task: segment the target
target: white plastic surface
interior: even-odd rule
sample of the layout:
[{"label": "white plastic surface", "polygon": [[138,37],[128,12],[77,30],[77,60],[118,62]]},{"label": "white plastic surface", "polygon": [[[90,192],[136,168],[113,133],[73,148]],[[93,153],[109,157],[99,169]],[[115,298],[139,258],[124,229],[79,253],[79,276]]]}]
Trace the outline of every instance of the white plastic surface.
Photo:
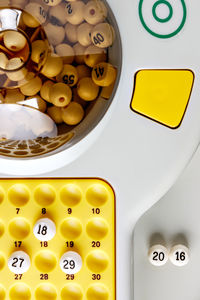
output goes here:
[{"label": "white plastic surface", "polygon": [[[166,195],[146,213],[142,216],[136,225],[134,233],[132,253],[134,262],[132,266],[133,275],[131,280],[132,284],[133,299],[136,300],[175,300],[179,299],[186,300],[197,300],[200,296],[200,288],[199,284],[200,272],[200,246],[199,231],[200,191],[199,179],[200,177],[200,148],[197,153],[181,177]],[[183,245],[187,248],[183,251],[189,250],[189,259],[188,263],[181,267],[175,265],[169,260],[167,264],[161,268],[156,268],[151,266],[146,258],[146,252],[148,249],[149,242],[155,233],[161,235],[165,240],[167,246],[171,249],[177,245],[183,249]]]}]

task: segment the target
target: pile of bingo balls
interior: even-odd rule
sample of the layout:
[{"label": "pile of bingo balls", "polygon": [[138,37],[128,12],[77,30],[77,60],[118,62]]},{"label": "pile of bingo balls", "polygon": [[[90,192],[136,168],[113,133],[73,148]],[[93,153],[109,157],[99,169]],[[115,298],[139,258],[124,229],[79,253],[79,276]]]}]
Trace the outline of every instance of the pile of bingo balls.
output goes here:
[{"label": "pile of bingo balls", "polygon": [[34,103],[33,107],[50,116],[56,124],[60,124],[64,123],[71,126],[79,124],[84,118],[86,111],[90,104],[100,96],[105,99],[110,99],[114,87],[117,75],[117,69],[108,60],[108,48],[112,46],[115,40],[115,30],[108,20],[108,9],[102,0],[91,0],[87,1],[71,0],[67,1],[61,0],[4,0],[8,2],[9,9],[17,9],[21,12],[17,28],[3,31],[0,36],[0,78],[1,89],[0,98],[1,103],[16,103],[30,106]]}]

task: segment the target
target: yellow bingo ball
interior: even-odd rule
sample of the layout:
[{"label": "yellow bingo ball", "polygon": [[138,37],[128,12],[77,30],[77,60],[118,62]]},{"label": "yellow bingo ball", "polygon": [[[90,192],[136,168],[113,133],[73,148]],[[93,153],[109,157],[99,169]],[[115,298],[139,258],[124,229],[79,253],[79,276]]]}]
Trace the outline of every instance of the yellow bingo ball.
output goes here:
[{"label": "yellow bingo ball", "polygon": [[105,49],[102,49],[97,47],[93,45],[91,45],[85,50],[84,61],[86,65],[92,68],[97,64],[101,62],[103,62],[107,60],[107,55]]},{"label": "yellow bingo ball", "polygon": [[4,6],[8,6],[10,4],[10,0],[1,0],[0,2],[0,6],[3,7]]},{"label": "yellow bingo ball", "polygon": [[54,6],[50,8],[49,14],[50,18],[50,22],[54,25],[61,26],[65,25],[67,21],[66,16],[65,8],[65,4],[59,4],[61,5]]},{"label": "yellow bingo ball", "polygon": [[34,79],[36,76],[36,74],[32,72],[28,72],[26,76],[23,80],[18,81],[18,86],[22,87],[23,86],[30,82],[30,80]]},{"label": "yellow bingo ball", "polygon": [[31,2],[38,3],[42,5],[48,9],[50,8],[45,4],[43,0],[29,0],[29,2]]},{"label": "yellow bingo ball", "polygon": [[55,6],[59,4],[62,0],[42,0],[44,4],[51,6]]},{"label": "yellow bingo ball", "polygon": [[9,79],[13,81],[19,81],[25,78],[27,73],[27,69],[24,67],[23,66],[24,62],[19,58],[17,57],[9,60],[6,66],[6,69],[11,71],[6,73]]},{"label": "yellow bingo ball", "polygon": [[95,25],[104,21],[107,16],[108,11],[105,5],[102,1],[96,0],[92,0],[87,3],[84,8],[84,19],[90,24]]},{"label": "yellow bingo ball", "polygon": [[85,77],[80,80],[77,87],[77,90],[79,97],[86,101],[92,101],[96,99],[98,95],[99,91],[99,86],[95,84],[91,78],[87,77]]},{"label": "yellow bingo ball", "polygon": [[43,41],[41,40],[37,40],[32,43],[32,49],[31,58],[33,62],[37,63],[37,64],[41,62],[41,61],[44,57],[45,54],[47,50],[47,44]]},{"label": "yellow bingo ball", "polygon": [[8,59],[6,55],[2,52],[0,54],[0,67],[2,70],[3,71],[0,70],[0,74],[4,74],[5,73],[4,69],[5,70],[8,63]]},{"label": "yellow bingo ball", "polygon": [[116,80],[117,73],[116,69],[109,63],[103,62],[98,64],[93,68],[92,73],[92,78],[94,82],[95,83],[100,86],[104,87],[109,86]]},{"label": "yellow bingo ball", "polygon": [[57,55],[61,57],[62,57],[63,62],[66,64],[71,64],[74,60],[75,54],[74,50],[70,45],[66,44],[61,44],[57,46],[56,46],[55,50]]},{"label": "yellow bingo ball", "polygon": [[91,34],[93,27],[93,26],[87,23],[82,23],[82,24],[78,26],[77,33],[78,42],[83,46],[87,47],[92,43],[91,38]]},{"label": "yellow bingo ball", "polygon": [[58,75],[62,70],[63,66],[63,62],[61,58],[56,55],[53,55],[49,54],[45,63],[45,64],[42,69],[41,72],[44,76],[49,77],[54,77]]},{"label": "yellow bingo ball", "polygon": [[90,68],[85,65],[79,65],[76,67],[78,74],[78,80],[79,80],[85,77],[89,77],[91,76],[91,72]]},{"label": "yellow bingo ball", "polygon": [[71,88],[67,85],[63,83],[57,83],[51,86],[49,94],[51,103],[58,107],[63,107],[67,106],[70,102],[72,98],[72,93]]},{"label": "yellow bingo ball", "polygon": [[[25,8],[23,7],[27,4],[28,0],[11,0],[11,6],[21,8]],[[8,3],[9,5],[9,1],[7,1]]]},{"label": "yellow bingo ball", "polygon": [[28,13],[27,13],[24,11],[23,10],[22,17],[23,23],[27,26],[33,28],[37,27],[41,24],[37,21],[37,19],[32,16]]},{"label": "yellow bingo ball", "polygon": [[84,64],[84,55],[86,48],[78,43],[76,43],[73,47],[73,48],[75,52],[75,60],[77,64]]},{"label": "yellow bingo ball", "polygon": [[75,85],[78,81],[78,74],[77,70],[74,66],[67,64],[65,64],[63,69],[61,73],[56,77],[57,81],[60,81],[66,84],[71,87]]},{"label": "yellow bingo ball", "polygon": [[62,109],[62,117],[64,122],[68,125],[78,125],[76,124],[80,123],[84,116],[84,110],[80,104],[75,102],[71,102],[66,108]]},{"label": "yellow bingo ball", "polygon": [[51,86],[53,86],[54,83],[51,81],[49,80],[45,82],[42,86],[40,92],[41,97],[45,100],[49,102],[50,102],[50,99],[49,94]]},{"label": "yellow bingo ball", "polygon": [[84,21],[84,10],[85,4],[81,1],[74,1],[76,2],[67,3],[65,10],[66,14],[67,21],[70,23],[74,25],[78,25]]},{"label": "yellow bingo ball", "polygon": [[17,31],[11,30],[4,32],[3,38],[4,44],[6,48],[14,52],[17,52],[23,49],[26,45],[27,41],[24,35],[21,33]]},{"label": "yellow bingo ball", "polygon": [[[26,25],[30,27],[36,27],[37,22],[39,22],[39,24],[42,24],[46,22],[48,13],[48,9],[49,8],[45,7],[39,3],[30,2],[29,4],[25,6],[25,12],[27,12],[30,14],[27,16],[23,17],[23,20]],[[31,17],[35,18],[36,21],[38,21],[34,23]],[[31,25],[33,26],[30,26]]]},{"label": "yellow bingo ball", "polygon": [[6,92],[6,94],[4,98],[4,102],[7,103],[12,104],[17,103],[23,101],[24,101],[25,97],[20,91],[19,89],[7,89]]},{"label": "yellow bingo ball", "polygon": [[30,76],[32,75],[33,78],[32,78],[24,85],[20,87],[20,91],[23,92],[21,93],[27,96],[32,96],[38,93],[40,90],[42,86],[42,81],[38,76],[34,77],[34,73],[33,72]]},{"label": "yellow bingo ball", "polygon": [[114,29],[110,24],[106,23],[100,23],[94,27],[92,33],[91,32],[91,37],[93,44],[97,46],[97,47],[104,48],[110,47],[113,43],[115,39],[115,33]]},{"label": "yellow bingo ball", "polygon": [[28,106],[30,106],[37,109],[38,110],[44,113],[46,110],[47,109],[47,105],[45,101],[38,95],[36,95],[26,98],[25,104]]},{"label": "yellow bingo ball", "polygon": [[65,31],[63,27],[61,26],[57,26],[50,23],[48,23],[45,27],[44,25],[44,30],[47,36],[50,43],[50,44],[54,45],[54,46],[62,43],[65,37]]},{"label": "yellow bingo ball", "polygon": [[65,30],[66,36],[69,41],[69,42],[74,43],[76,43],[78,41],[77,34],[77,30],[78,26],[68,23],[67,23],[65,27]]},{"label": "yellow bingo ball", "polygon": [[102,89],[100,96],[105,99],[109,99],[111,96],[113,92],[115,84],[115,82],[113,82],[110,86],[104,87]]},{"label": "yellow bingo ball", "polygon": [[52,106],[47,109],[47,113],[56,124],[61,124],[63,121],[62,116],[62,112],[60,107]]},{"label": "yellow bingo ball", "polygon": [[30,0],[27,2],[32,2],[42,4],[44,6],[46,5],[42,2],[44,1],[38,0]]},{"label": "yellow bingo ball", "polygon": [[14,57],[16,58],[13,58],[7,61],[6,69],[12,71],[12,70],[14,71],[18,69],[23,66],[24,62],[18,57]]},{"label": "yellow bingo ball", "polygon": [[73,102],[79,103],[83,108],[87,108],[86,107],[88,104],[88,102],[80,98],[77,91],[77,88],[73,88],[72,93],[73,91]]}]

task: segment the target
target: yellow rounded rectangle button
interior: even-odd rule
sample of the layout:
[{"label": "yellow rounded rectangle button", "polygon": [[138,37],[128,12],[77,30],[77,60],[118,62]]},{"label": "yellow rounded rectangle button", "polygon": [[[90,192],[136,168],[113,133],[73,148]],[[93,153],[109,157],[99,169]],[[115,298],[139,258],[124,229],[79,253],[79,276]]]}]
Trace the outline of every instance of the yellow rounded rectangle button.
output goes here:
[{"label": "yellow rounded rectangle button", "polygon": [[131,103],[132,110],[138,113],[162,124],[169,127],[174,129],[180,126],[186,110],[190,97],[193,85],[194,79],[194,73],[190,70],[142,70],[138,71],[135,77],[135,84],[133,96]]}]

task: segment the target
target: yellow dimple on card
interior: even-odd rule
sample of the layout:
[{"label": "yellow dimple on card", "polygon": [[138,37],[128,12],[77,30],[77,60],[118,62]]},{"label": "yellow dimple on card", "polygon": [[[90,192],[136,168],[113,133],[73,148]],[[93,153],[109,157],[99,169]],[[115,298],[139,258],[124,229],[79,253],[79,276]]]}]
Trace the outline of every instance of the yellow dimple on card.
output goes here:
[{"label": "yellow dimple on card", "polygon": [[115,198],[114,191],[108,183],[100,179],[57,179],[1,179],[0,184],[0,300],[27,300],[31,299],[42,300],[97,300],[115,300]]}]

